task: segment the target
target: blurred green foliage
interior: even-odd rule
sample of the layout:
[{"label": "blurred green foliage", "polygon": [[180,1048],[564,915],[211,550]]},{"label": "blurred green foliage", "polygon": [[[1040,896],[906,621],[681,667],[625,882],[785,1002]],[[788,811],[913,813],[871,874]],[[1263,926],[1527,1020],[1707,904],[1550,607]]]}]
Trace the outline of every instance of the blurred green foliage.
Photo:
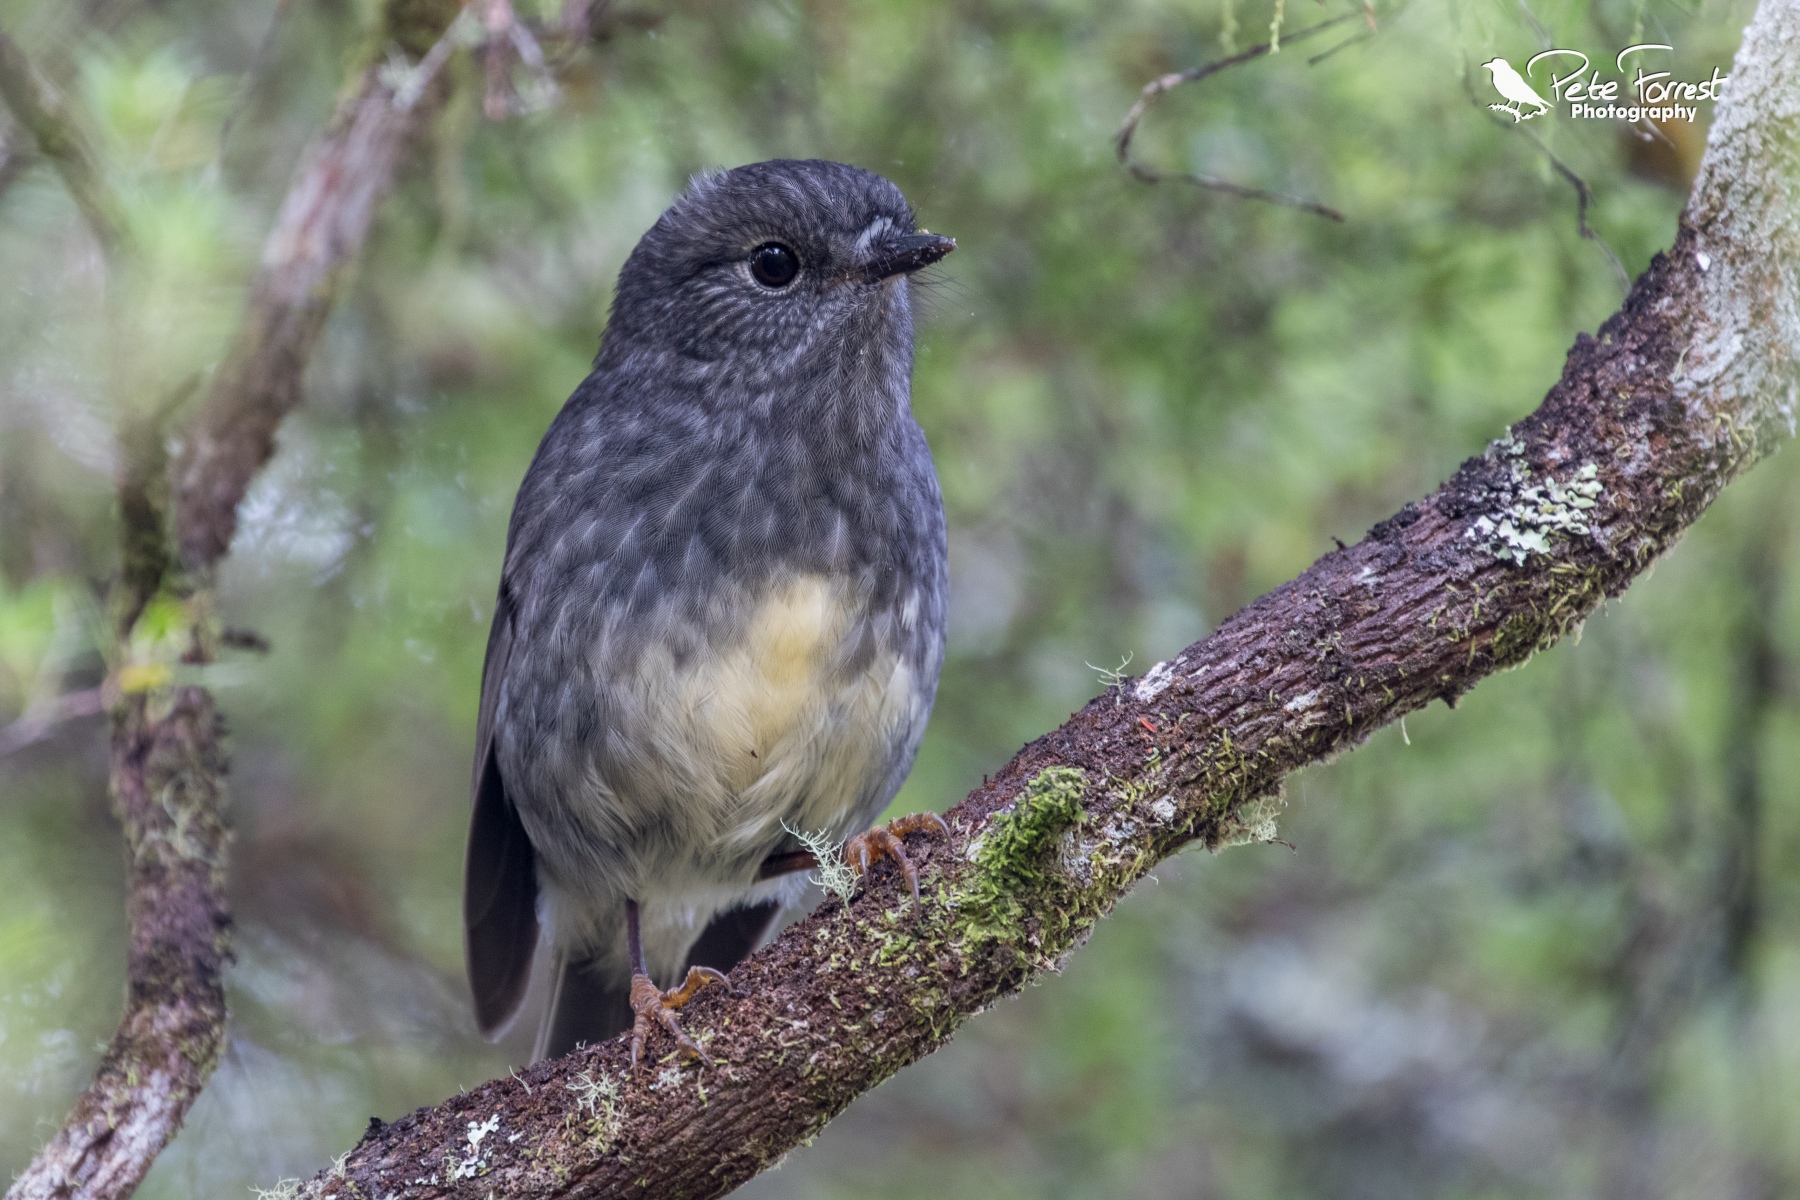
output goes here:
[{"label": "blurred green foliage", "polygon": [[[942,807],[1100,688],[1093,665],[1143,670],[1436,482],[1539,401],[1571,340],[1617,307],[1618,282],[1533,134],[1592,185],[1591,221],[1634,274],[1670,239],[1697,147],[1689,130],[1646,144],[1616,122],[1495,119],[1479,62],[1562,44],[1606,61],[1630,40],[1669,42],[1682,78],[1730,66],[1745,0],[1411,0],[1376,7],[1377,34],[1353,23],[1167,97],[1147,116],[1136,151],[1149,162],[1323,200],[1345,223],[1124,174],[1108,140],[1145,81],[1263,39],[1274,12],[1263,0],[759,0],[645,5],[603,12],[597,42],[557,56],[555,102],[504,122],[484,117],[482,65],[459,52],[456,97],[406,171],[337,307],[275,461],[249,497],[223,589],[224,617],[274,644],[213,669],[233,729],[238,933],[230,1052],[142,1195],[219,1197],[321,1167],[365,1126],[504,1071],[525,1049],[478,1042],[461,994],[458,886],[478,674],[512,493],[547,422],[587,368],[623,256],[693,170],[780,155],[837,157],[888,174],[959,251],[925,283],[914,403],[937,455],[952,524],[952,650],[925,751],[896,808]],[[1290,782],[1280,845],[1182,857],[1120,908],[1058,979],[970,1025],[953,1046],[870,1095],[747,1197],[1777,1196],[1800,1187],[1800,868],[1793,521],[1800,483],[1787,454],[1734,487],[1657,572],[1591,622],[1585,637]],[[0,119],[0,726],[100,681],[103,584],[114,564],[113,429],[219,356],[290,172],[368,36],[374,4],[0,0],[0,23],[72,97],[126,207],[135,256],[108,268],[58,180]],[[118,835],[106,810],[104,729],[95,718],[62,722],[0,763],[0,1168],[16,1170],[65,1112],[117,1017],[123,949]],[[551,98],[543,80],[515,66],[520,96]],[[1289,30],[1336,10],[1290,3]]]}]

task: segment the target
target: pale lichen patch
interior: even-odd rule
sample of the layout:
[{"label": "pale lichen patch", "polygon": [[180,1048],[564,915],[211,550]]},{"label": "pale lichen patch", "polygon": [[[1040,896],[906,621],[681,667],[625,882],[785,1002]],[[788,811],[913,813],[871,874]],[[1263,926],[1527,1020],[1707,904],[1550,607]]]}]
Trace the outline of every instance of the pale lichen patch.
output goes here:
[{"label": "pale lichen patch", "polygon": [[1085,663],[1090,669],[1096,671],[1103,686],[1108,687],[1122,686],[1127,677],[1124,673],[1126,667],[1130,665],[1134,655],[1127,652],[1122,658],[1117,668],[1111,669],[1100,667],[1091,663]]},{"label": "pale lichen patch", "polygon": [[597,1075],[584,1071],[575,1076],[564,1088],[574,1096],[575,1110],[571,1117],[578,1115],[587,1119],[590,1134],[599,1149],[605,1150],[616,1136],[621,1119],[618,1107],[620,1089],[616,1080],[603,1073]]},{"label": "pale lichen patch", "polygon": [[1247,801],[1221,821],[1217,838],[1207,847],[1215,852],[1239,845],[1275,842],[1279,840],[1277,822],[1278,816],[1285,807],[1285,796],[1279,792],[1272,795],[1257,797]]},{"label": "pale lichen patch", "polygon": [[840,845],[826,831],[801,831],[782,821],[782,828],[799,841],[818,863],[818,874],[809,878],[809,882],[836,896],[847,905],[855,895],[857,876],[845,860]]},{"label": "pale lichen patch", "polygon": [[1476,517],[1464,535],[1482,544],[1490,553],[1523,566],[1532,554],[1550,555],[1553,536],[1592,536],[1590,517],[1604,491],[1594,462],[1579,467],[1567,481],[1552,476],[1536,477],[1524,459],[1524,446],[1509,432],[1490,446],[1486,456],[1507,467],[1507,478],[1500,488],[1498,511]]},{"label": "pale lichen patch", "polygon": [[498,1130],[500,1119],[498,1114],[492,1114],[483,1122],[468,1122],[466,1136],[468,1153],[458,1161],[452,1161],[449,1172],[449,1180],[453,1182],[464,1179],[472,1179],[483,1173],[487,1166],[481,1150],[481,1143],[489,1135]]},{"label": "pale lichen patch", "polygon": [[1157,662],[1135,685],[1134,692],[1136,699],[1141,703],[1149,703],[1153,701],[1175,681],[1179,660]]},{"label": "pale lichen patch", "polygon": [[1086,887],[1093,883],[1094,875],[1090,855],[1093,845],[1079,837],[1076,830],[1071,830],[1063,835],[1058,846],[1058,859],[1064,874],[1079,886]]}]

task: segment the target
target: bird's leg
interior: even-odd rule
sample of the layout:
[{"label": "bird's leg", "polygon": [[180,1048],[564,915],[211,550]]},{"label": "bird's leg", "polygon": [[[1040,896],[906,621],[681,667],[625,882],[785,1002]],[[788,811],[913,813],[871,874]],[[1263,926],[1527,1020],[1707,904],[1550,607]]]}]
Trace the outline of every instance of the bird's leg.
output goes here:
[{"label": "bird's leg", "polygon": [[845,845],[844,854],[848,865],[860,877],[883,857],[891,857],[898,865],[915,901],[920,899],[917,869],[905,853],[902,839],[909,834],[936,830],[948,837],[949,827],[937,813],[923,812],[901,817],[850,838]]},{"label": "bird's leg", "polygon": [[712,968],[699,966],[691,967],[681,986],[667,992],[659,990],[648,975],[642,947],[638,904],[629,898],[626,902],[627,936],[632,968],[629,1002],[634,1014],[630,1061],[634,1069],[640,1057],[653,1020],[667,1030],[682,1051],[710,1067],[715,1064],[699,1045],[686,1035],[675,1018],[674,1010],[684,1006],[701,986],[709,982],[727,983],[725,975]]}]

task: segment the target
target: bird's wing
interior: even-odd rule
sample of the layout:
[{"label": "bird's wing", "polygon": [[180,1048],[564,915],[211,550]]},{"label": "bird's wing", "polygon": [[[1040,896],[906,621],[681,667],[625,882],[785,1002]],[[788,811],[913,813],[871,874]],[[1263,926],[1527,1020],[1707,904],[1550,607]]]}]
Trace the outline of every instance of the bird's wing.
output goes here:
[{"label": "bird's wing", "polygon": [[494,742],[494,724],[499,694],[513,643],[513,604],[503,581],[492,626],[483,673],[473,785],[473,809],[465,862],[464,899],[465,955],[477,1023],[483,1034],[496,1034],[516,1016],[525,996],[538,935],[536,866],[532,845],[502,780]]}]

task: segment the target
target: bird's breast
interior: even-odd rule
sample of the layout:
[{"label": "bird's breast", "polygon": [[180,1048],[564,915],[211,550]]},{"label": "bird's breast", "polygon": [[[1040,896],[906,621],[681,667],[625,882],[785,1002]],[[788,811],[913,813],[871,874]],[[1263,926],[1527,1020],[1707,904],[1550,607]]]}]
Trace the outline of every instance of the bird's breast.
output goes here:
[{"label": "bird's breast", "polygon": [[767,772],[786,743],[808,736],[812,712],[870,682],[866,680],[833,680],[849,628],[865,618],[844,591],[821,576],[805,576],[780,584],[746,606],[743,635],[688,664],[673,699],[676,712],[705,740],[712,741],[728,785],[739,791]]},{"label": "bird's breast", "polygon": [[879,606],[854,579],[815,574],[795,574],[715,600],[705,636],[654,636],[625,664],[599,646],[593,675],[611,718],[584,780],[580,805],[592,834],[668,884],[689,875],[695,884],[747,872],[783,838],[783,827],[843,835],[884,803],[918,743],[928,710],[935,657],[920,658],[919,599],[906,592]]}]

